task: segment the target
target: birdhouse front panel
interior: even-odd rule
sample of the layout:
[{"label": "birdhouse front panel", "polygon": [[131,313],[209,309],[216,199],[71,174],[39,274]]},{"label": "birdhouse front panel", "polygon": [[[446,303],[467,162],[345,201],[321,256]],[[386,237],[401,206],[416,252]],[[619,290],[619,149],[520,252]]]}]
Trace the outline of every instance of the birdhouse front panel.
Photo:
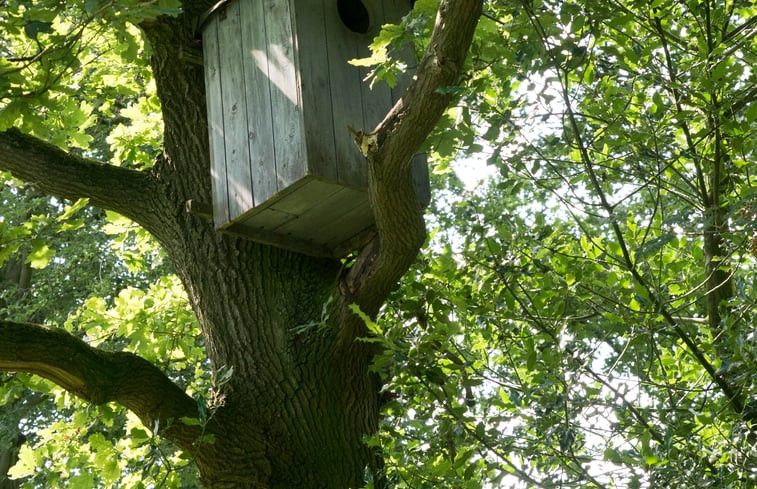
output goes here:
[{"label": "birdhouse front panel", "polygon": [[372,227],[373,220],[367,199],[367,170],[364,157],[353,140],[351,129],[369,131],[376,126],[398,98],[410,75],[393,90],[381,82],[369,87],[364,70],[349,64],[350,60],[370,55],[368,46],[384,23],[396,23],[411,9],[411,0],[236,0],[214,10],[202,28],[210,140],[215,225],[222,230],[315,255],[338,255]]}]

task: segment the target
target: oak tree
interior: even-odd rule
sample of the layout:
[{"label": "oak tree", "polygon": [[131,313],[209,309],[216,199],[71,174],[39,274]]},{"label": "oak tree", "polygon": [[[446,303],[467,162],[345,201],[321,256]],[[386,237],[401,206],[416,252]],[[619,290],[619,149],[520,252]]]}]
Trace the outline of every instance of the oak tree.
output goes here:
[{"label": "oak tree", "polygon": [[[209,203],[211,192],[206,104],[197,28],[213,1],[184,1],[180,9],[171,2],[4,2],[0,20],[9,36],[3,44],[0,169],[52,196],[113,211],[139,225],[158,241],[183,285],[202,332],[210,368],[228,373],[212,407],[196,401],[155,365],[132,353],[98,349],[65,330],[2,318],[0,325],[0,370],[34,373],[95,404],[115,402],[133,411],[147,428],[178,445],[196,462],[203,485],[209,488],[357,487],[362,484],[367,467],[376,466],[363,437],[377,430],[380,382],[368,368],[376,347],[357,339],[367,336],[364,317],[375,318],[388,293],[414,260],[425,238],[423,211],[413,191],[410,160],[452,98],[440,88],[456,85],[481,9],[480,0],[441,1],[434,28],[414,79],[402,98],[378,127],[364,129],[376,134],[377,144],[367,156],[370,200],[377,232],[350,260],[315,258],[226,235],[216,230],[210,219],[187,211],[187,202]],[[150,104],[163,145],[155,160],[145,161],[145,149],[138,143],[112,152],[108,162],[92,140],[110,124],[117,124],[123,105]],[[159,102],[133,96],[133,85],[146,82],[148,76]],[[38,246],[32,253],[44,260],[47,249]],[[322,327],[297,328],[322,321]],[[89,436],[90,445],[103,440]]]}]

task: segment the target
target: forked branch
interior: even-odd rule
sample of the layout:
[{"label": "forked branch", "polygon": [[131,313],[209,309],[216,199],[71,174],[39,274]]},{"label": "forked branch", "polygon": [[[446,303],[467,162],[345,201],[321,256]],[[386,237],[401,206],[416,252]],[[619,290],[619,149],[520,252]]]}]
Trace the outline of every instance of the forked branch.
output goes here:
[{"label": "forked branch", "polygon": [[373,316],[396,282],[412,263],[424,241],[426,234],[422,208],[413,189],[411,158],[434,127],[451,100],[451,96],[440,89],[457,84],[482,8],[482,0],[442,0],[428,48],[407,91],[372,133],[377,143],[367,154],[369,174],[369,196],[375,219],[378,235],[363,251],[356,264],[346,278],[345,288],[362,310]]}]

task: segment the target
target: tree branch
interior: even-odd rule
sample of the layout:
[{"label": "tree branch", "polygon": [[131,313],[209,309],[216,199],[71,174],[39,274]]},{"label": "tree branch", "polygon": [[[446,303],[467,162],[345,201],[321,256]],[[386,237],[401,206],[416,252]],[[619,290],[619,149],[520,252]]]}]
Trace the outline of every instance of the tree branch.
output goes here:
[{"label": "tree branch", "polygon": [[371,135],[376,137],[376,147],[371,146],[368,153],[369,197],[375,218],[378,235],[361,253],[357,261],[345,278],[342,291],[348,301],[357,303],[363,311],[372,316],[376,314],[381,304],[396,282],[412,263],[425,239],[426,233],[422,207],[413,190],[411,158],[434,127],[451,100],[451,96],[439,90],[457,84],[482,8],[482,0],[442,0],[429,45],[409,88]]},{"label": "tree branch", "polygon": [[687,347],[689,351],[723,393],[736,413],[743,414],[745,403],[740,391],[718,372],[694,339],[684,330],[668,309],[664,301],[642,275],[633,259],[619,224],[614,215],[614,207],[608,200],[599,178],[594,169],[595,164],[588,151],[588,146],[584,143],[576,117],[571,107],[567,71],[563,76],[559,76],[561,83],[562,96],[567,108],[568,119],[581,155],[581,160],[592,187],[599,198],[621,251],[622,260],[618,260],[631,275],[635,282],[645,290],[656,311],[664,318],[674,333]]},{"label": "tree branch", "polygon": [[0,371],[26,372],[39,375],[52,381],[76,395],[95,404],[102,404],[110,401],[119,403],[134,412],[147,427],[162,427],[161,433],[186,450],[192,449],[193,444],[200,435],[200,427],[186,425],[179,420],[183,417],[197,418],[198,412],[197,403],[170,380],[156,367],[140,357],[130,353],[102,351],[91,347],[81,340],[61,329],[52,329],[37,325],[0,320]]},{"label": "tree branch", "polygon": [[45,193],[67,199],[89,198],[91,205],[115,211],[143,225],[148,229],[156,229],[150,200],[156,193],[152,177],[147,173],[118,167],[83,158],[66,152],[55,146],[12,128],[0,133],[0,170],[8,171],[16,178],[35,185]]}]

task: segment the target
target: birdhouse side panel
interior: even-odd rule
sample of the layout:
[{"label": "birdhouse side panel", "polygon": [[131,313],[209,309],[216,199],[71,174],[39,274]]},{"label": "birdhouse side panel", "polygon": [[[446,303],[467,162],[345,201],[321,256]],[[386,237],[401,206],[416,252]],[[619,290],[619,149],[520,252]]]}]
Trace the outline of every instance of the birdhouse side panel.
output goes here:
[{"label": "birdhouse side panel", "polygon": [[248,132],[247,139],[249,146],[253,204],[258,207],[278,191],[278,180],[276,172],[271,91],[269,84],[268,47],[264,20],[265,9],[262,1],[240,1],[241,38],[242,48],[240,53],[244,71],[247,125]]},{"label": "birdhouse side panel", "polygon": [[306,175],[306,155],[301,97],[299,91],[300,86],[293,28],[293,13],[289,2],[281,0],[263,0],[267,51],[268,76],[273,120],[273,147],[275,158],[277,181],[277,190],[280,192]]},{"label": "birdhouse side panel", "polygon": [[[426,153],[416,153],[413,157],[411,162],[413,186],[419,205],[425,207],[429,204],[431,196],[427,159]],[[418,62],[412,45],[408,43],[401,47],[397,57],[402,60],[406,68],[402,74],[397,78],[395,86],[391,88],[392,106],[402,97],[412,81],[417,68]],[[402,19],[412,8],[412,2],[408,0],[386,0],[383,3],[387,22],[398,24]]]},{"label": "birdhouse side panel", "polygon": [[225,151],[229,214],[230,220],[234,220],[253,206],[247,119],[247,106],[242,55],[240,9],[240,2],[234,2],[225,7],[225,11],[218,16],[218,34],[224,127]]},{"label": "birdhouse side panel", "polygon": [[302,0],[296,4],[297,8],[294,13],[296,27],[295,31],[296,49],[299,66],[300,84],[307,156],[307,174],[333,181],[338,180],[334,136],[334,122],[332,109],[327,50],[325,49],[326,27],[324,4],[323,0]]},{"label": "birdhouse side panel", "polygon": [[[367,132],[372,132],[383,119],[393,105],[391,89],[386,82],[375,82],[372,86],[369,77],[371,69],[363,67],[359,69],[361,84],[361,96],[363,115],[361,129]],[[370,17],[370,28],[366,39],[358,44],[358,58],[365,58],[371,56],[370,44],[380,32],[383,25],[392,22],[397,22],[401,16],[394,15],[397,8],[388,6],[385,1],[377,0],[369,0],[364,2]]]},{"label": "birdhouse side panel", "polygon": [[219,51],[216,19],[212,19],[208,23],[203,33],[203,40],[208,129],[209,133],[212,193],[214,222],[218,225],[229,222],[228,195],[228,188],[226,184],[226,171],[224,137],[223,110],[221,90]]},{"label": "birdhouse side panel", "polygon": [[324,0],[326,35],[325,45],[327,54],[330,87],[331,109],[333,116],[333,128],[334,132],[338,181],[343,184],[361,187],[367,186],[367,170],[364,157],[354,142],[350,129],[362,130],[364,125],[361,74],[358,68],[349,64],[350,60],[358,58],[360,54],[358,44],[369,44],[371,35],[353,32],[345,25],[339,15],[336,1]]},{"label": "birdhouse side panel", "polygon": [[[397,78],[397,82],[392,89],[392,104],[396,103],[402,96],[412,81],[418,65],[418,61],[412,45],[408,43],[401,47],[400,52],[397,54],[404,64],[406,68],[402,74]],[[388,21],[396,24],[400,23],[403,17],[411,11],[413,2],[406,0],[386,0],[385,7]]]}]

